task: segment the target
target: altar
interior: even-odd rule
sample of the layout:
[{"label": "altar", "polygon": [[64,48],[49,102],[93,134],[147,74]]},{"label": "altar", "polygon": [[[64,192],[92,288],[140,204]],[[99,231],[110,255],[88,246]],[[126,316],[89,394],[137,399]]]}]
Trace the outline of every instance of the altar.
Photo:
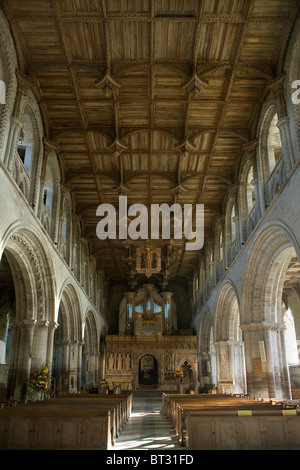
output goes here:
[{"label": "altar", "polygon": [[182,385],[185,392],[194,391],[198,386],[197,337],[189,331],[177,331],[177,324],[176,307],[173,301],[171,292],[158,292],[152,284],[146,284],[136,292],[127,292],[120,306],[119,317],[119,335],[106,335],[106,380],[111,390],[118,386],[123,390],[152,389],[168,391],[178,391],[180,382],[174,376],[174,371],[180,368],[183,372]]}]

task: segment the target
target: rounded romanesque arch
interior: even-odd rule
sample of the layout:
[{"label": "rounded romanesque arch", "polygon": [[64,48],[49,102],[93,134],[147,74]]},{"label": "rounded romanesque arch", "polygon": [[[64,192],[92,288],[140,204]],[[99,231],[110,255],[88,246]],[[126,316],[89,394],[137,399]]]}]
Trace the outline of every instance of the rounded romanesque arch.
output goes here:
[{"label": "rounded romanesque arch", "polygon": [[215,328],[215,341],[217,360],[218,390],[222,393],[237,393],[246,394],[244,346],[242,332],[240,325],[240,311],[238,295],[234,284],[230,282],[226,282],[220,290],[216,307]]},{"label": "rounded romanesque arch", "polygon": [[1,255],[5,255],[11,271],[14,285],[15,297],[15,309],[10,323],[12,332],[7,391],[9,395],[13,394],[17,398],[25,397],[27,392],[26,383],[32,370],[39,368],[43,362],[51,362],[55,313],[55,284],[52,263],[46,254],[43,241],[31,228],[26,222],[20,221],[8,229],[3,239],[1,250]]},{"label": "rounded romanesque arch", "polygon": [[296,93],[296,98],[299,98],[299,93],[297,93],[297,88],[299,91],[300,67],[299,63],[300,47],[300,20],[298,17],[290,40],[285,58],[284,71],[286,77],[284,87],[286,105],[289,118],[288,121],[291,132],[292,139],[293,155],[291,155],[292,159],[299,160],[300,150],[300,107],[298,101],[293,100],[293,93]]},{"label": "rounded romanesque arch", "polygon": [[52,262],[49,258],[44,248],[45,244],[41,234],[37,234],[26,221],[20,221],[19,221],[8,229],[2,241],[1,253],[4,251],[9,260],[15,281],[15,286],[20,296],[20,302],[17,302],[16,313],[16,317],[17,321],[27,319],[42,320],[50,322],[54,322],[55,308],[55,289],[54,272]]},{"label": "rounded romanesque arch", "polygon": [[216,388],[217,384],[216,357],[216,352],[214,338],[213,319],[210,312],[206,310],[203,315],[202,318],[199,331],[199,344],[198,348],[199,354],[199,373],[200,383],[201,389],[205,392],[210,389]]},{"label": "rounded romanesque arch", "polygon": [[61,290],[59,298],[59,306],[54,337],[53,363],[52,374],[55,379],[55,390],[59,392],[66,392],[71,390],[76,391],[80,390],[80,379],[82,335],[81,305],[75,288],[70,281],[66,281]]},{"label": "rounded romanesque arch", "polygon": [[42,224],[54,243],[58,242],[59,217],[60,213],[61,193],[61,173],[57,155],[55,151],[47,151],[45,163],[42,174],[41,192],[40,197],[39,212],[39,218]]},{"label": "rounded romanesque arch", "polygon": [[298,255],[299,251],[291,233],[284,225],[273,222],[267,225],[258,235],[254,244],[247,264],[248,266],[242,291],[241,302],[244,315],[242,328],[245,340],[246,361],[248,385],[250,393],[257,396],[282,396],[286,398],[290,397],[289,377],[285,341],[285,328],[284,321],[283,296],[284,285],[289,279],[289,269],[293,266],[298,266]]},{"label": "rounded romanesque arch", "polygon": [[282,291],[286,272],[291,258],[295,256],[298,257],[298,250],[292,236],[286,228],[274,222],[269,224],[256,239],[247,263],[247,272],[245,279],[241,301],[243,304],[243,311],[245,314],[244,323],[249,324],[256,322],[266,322],[281,323],[281,312]]},{"label": "rounded romanesque arch", "polygon": [[5,152],[11,125],[11,121],[17,88],[16,70],[18,67],[18,61],[13,41],[8,23],[1,9],[0,10],[0,78],[2,86],[1,89],[2,92],[0,98],[0,160],[6,161],[7,152]]},{"label": "rounded romanesque arch", "polygon": [[89,309],[85,316],[84,329],[84,342],[82,350],[82,384],[86,384],[87,386],[96,385],[99,380],[98,372],[99,362],[99,356],[100,352],[99,345],[100,341],[99,337],[99,333],[97,323],[94,312]]}]

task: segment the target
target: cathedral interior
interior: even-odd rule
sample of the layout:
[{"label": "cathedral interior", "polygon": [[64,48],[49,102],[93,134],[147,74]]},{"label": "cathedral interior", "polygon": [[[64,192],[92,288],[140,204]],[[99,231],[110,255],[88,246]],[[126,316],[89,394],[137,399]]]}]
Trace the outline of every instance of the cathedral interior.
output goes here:
[{"label": "cathedral interior", "polygon": [[80,394],[94,391],[108,395],[146,390],[189,395],[222,394],[262,399],[300,400],[300,214],[300,6],[297,0],[0,0],[0,287],[0,398],[19,401],[30,399],[28,384],[33,373],[46,364],[52,376],[51,395]]}]

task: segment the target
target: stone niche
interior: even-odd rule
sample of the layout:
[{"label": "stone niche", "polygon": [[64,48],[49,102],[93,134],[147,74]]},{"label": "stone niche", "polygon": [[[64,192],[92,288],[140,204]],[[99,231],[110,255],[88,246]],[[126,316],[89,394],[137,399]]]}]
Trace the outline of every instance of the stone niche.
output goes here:
[{"label": "stone niche", "polygon": [[[152,284],[146,284],[136,292],[130,292],[126,293],[121,303],[119,313],[119,335],[106,335],[106,379],[111,390],[117,387],[126,390],[131,390],[143,388],[175,391],[179,390],[179,386],[185,391],[193,391],[198,388],[197,345],[197,337],[177,330],[177,323],[176,306],[172,298],[172,292],[158,292]],[[175,379],[173,374],[176,369],[183,369],[184,376],[182,380]]]}]

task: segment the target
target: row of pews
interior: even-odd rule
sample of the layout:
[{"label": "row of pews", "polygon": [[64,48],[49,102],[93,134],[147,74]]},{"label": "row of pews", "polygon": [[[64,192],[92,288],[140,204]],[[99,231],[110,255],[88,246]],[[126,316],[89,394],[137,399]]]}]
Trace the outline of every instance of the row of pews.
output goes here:
[{"label": "row of pews", "polygon": [[132,393],[123,392],[122,394],[89,394],[85,395],[77,394],[72,394],[59,398],[52,398],[44,400],[31,401],[3,406],[0,412],[0,449],[5,450],[106,450],[111,448],[128,420],[132,409]]},{"label": "row of pews", "polygon": [[261,401],[238,396],[209,394],[205,395],[184,395],[163,393],[162,410],[169,420],[176,433],[179,442],[189,450],[275,450],[300,449],[300,421],[299,400],[285,401],[278,399],[272,399]]}]

